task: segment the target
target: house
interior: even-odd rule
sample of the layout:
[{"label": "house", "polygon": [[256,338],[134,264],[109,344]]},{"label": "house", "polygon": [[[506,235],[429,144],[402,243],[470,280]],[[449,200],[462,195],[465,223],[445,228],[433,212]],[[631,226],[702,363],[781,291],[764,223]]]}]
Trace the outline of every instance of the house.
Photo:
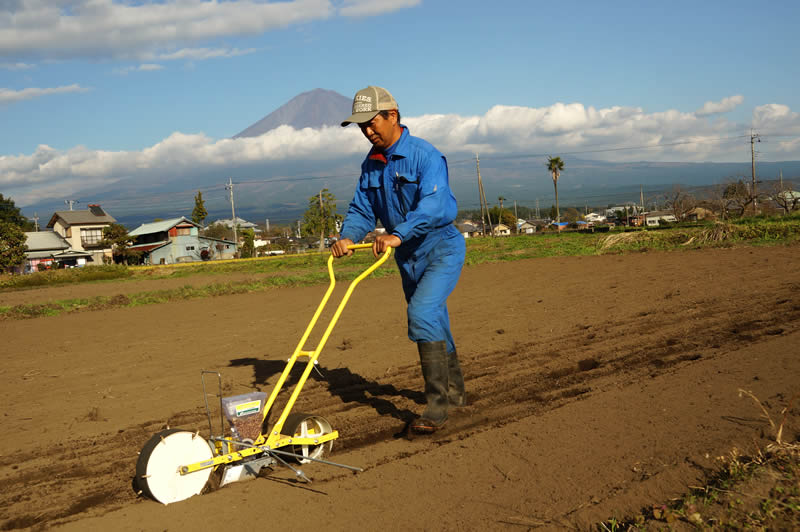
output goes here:
[{"label": "house", "polygon": [[524,222],[518,225],[518,233],[527,234],[532,234],[536,232],[536,225],[528,221],[524,221]]},{"label": "house", "polygon": [[584,215],[584,220],[589,223],[601,224],[607,222],[607,216],[602,215],[598,213],[592,212]]},{"label": "house", "polygon": [[689,211],[686,215],[686,220],[691,221],[708,220],[712,220],[716,219],[716,216],[712,210],[701,207],[695,207]]},{"label": "house", "polygon": [[[249,222],[237,216],[235,219],[235,225],[237,229],[253,229],[255,233],[260,233],[261,229],[255,223]],[[224,226],[229,229],[233,229],[234,225],[234,219],[222,219],[218,220],[209,225],[220,224]]]},{"label": "house", "polygon": [[98,204],[89,204],[87,210],[63,211],[55,212],[48,223],[47,227],[65,239],[69,244],[69,248],[74,251],[90,253],[92,261],[97,264],[102,264],[106,261],[111,261],[112,251],[110,247],[103,247],[103,229],[117,220],[109,215]]},{"label": "house", "polygon": [[464,238],[472,238],[480,235],[480,231],[478,227],[477,227],[471,223],[463,223],[455,225]]},{"label": "house", "polygon": [[199,225],[184,217],[143,224],[128,233],[134,243],[129,249],[134,252],[141,252],[141,259],[143,264],[170,264],[208,260],[217,260],[234,258],[236,254],[236,244],[230,241],[207,237],[198,235]]},{"label": "house", "polygon": [[672,223],[676,223],[677,219],[671,211],[653,211],[645,214],[645,222],[647,227],[659,226],[661,222]]},{"label": "house", "polygon": [[494,236],[510,236],[511,232],[509,227],[507,225],[500,223],[502,224],[497,224],[492,226],[492,232]]},{"label": "house", "polygon": [[54,231],[25,232],[27,249],[25,253],[25,261],[21,270],[25,273],[29,273],[53,268],[83,266],[92,261],[92,253],[85,251],[78,251],[71,249],[69,242],[59,234]]}]

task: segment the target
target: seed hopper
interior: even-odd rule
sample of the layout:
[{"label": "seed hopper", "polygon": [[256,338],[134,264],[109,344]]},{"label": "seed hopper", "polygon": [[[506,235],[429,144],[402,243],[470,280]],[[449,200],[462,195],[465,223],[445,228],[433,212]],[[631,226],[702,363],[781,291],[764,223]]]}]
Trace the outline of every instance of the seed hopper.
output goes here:
[{"label": "seed hopper", "polygon": [[[327,420],[318,415],[291,412],[304,385],[355,287],[389,258],[391,253],[389,249],[350,283],[316,348],[307,351],[304,347],[335,287],[332,254],[327,263],[330,280],[329,287],[270,395],[258,392],[223,398],[221,377],[218,372],[202,371],[201,376],[210,436],[204,439],[198,432],[170,427],[152,436],[140,451],[136,467],[136,482],[142,494],[164,504],[177,502],[202,492],[214,472],[218,473],[220,487],[230,483],[257,477],[262,468],[281,464],[291,469],[300,481],[310,482],[297,464],[319,462],[356,471],[360,468],[335,463],[321,458],[331,450],[333,440],[339,435]],[[268,416],[293,367],[301,359],[307,364],[277,420],[270,426]],[[220,432],[215,436],[205,379],[209,375],[216,375],[219,388],[220,408]],[[372,248],[372,244],[358,244],[347,247],[354,250]],[[231,429],[226,430],[225,418]]]}]

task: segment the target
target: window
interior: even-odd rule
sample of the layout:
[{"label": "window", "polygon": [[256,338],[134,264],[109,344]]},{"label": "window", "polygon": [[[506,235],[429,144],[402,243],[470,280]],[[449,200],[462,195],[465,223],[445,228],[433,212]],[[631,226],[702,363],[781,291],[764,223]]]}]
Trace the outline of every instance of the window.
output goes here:
[{"label": "window", "polygon": [[81,229],[80,232],[81,237],[81,241],[83,245],[96,245],[103,240],[103,234],[102,229],[96,228],[98,229]]},{"label": "window", "polygon": [[195,247],[193,246],[186,246],[186,251],[191,251],[195,250]]}]

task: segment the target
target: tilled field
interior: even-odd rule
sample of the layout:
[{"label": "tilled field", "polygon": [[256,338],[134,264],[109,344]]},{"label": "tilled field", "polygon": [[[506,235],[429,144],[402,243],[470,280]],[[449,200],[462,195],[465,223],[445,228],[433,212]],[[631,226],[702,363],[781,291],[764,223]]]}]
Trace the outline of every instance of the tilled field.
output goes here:
[{"label": "tilled field", "polygon": [[[136,497],[133,480],[137,452],[151,435],[168,425],[209,433],[199,377],[202,369],[222,372],[225,395],[272,389],[325,288],[278,289],[261,293],[0,323],[5,356],[0,378],[5,430],[0,438],[1,529],[63,527],[70,529],[158,530],[226,526],[416,529],[590,528],[603,519],[625,516],[678,495],[713,471],[718,457],[735,448],[753,454],[773,436],[757,404],[736,394],[740,388],[754,392],[777,421],[779,412],[800,389],[800,248],[794,246],[531,260],[467,267],[449,305],[467,383],[469,406],[453,410],[446,429],[430,437],[409,437],[403,427],[423,407],[422,384],[414,346],[405,338],[405,310],[398,279],[366,280],[352,298],[294,410],[324,415],[340,433],[331,460],[365,467],[358,475],[317,464],[302,467],[314,483],[298,484],[289,470],[277,469],[266,478],[234,485],[167,507]],[[796,439],[800,426],[800,406],[790,411],[783,439]],[[106,282],[99,289],[87,284],[84,297],[110,290]],[[46,291],[36,290],[35,301],[46,300]]]}]

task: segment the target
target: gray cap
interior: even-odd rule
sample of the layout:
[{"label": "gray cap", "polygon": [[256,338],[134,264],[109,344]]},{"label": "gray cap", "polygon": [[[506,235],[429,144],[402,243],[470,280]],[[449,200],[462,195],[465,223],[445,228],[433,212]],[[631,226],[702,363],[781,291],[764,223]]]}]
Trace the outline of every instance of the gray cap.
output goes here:
[{"label": "gray cap", "polygon": [[352,115],[342,122],[340,126],[344,127],[352,123],[363,123],[372,120],[380,111],[398,109],[399,108],[395,100],[389,91],[381,87],[373,86],[369,86],[366,88],[362,89],[357,92],[353,99],[352,110]]}]

